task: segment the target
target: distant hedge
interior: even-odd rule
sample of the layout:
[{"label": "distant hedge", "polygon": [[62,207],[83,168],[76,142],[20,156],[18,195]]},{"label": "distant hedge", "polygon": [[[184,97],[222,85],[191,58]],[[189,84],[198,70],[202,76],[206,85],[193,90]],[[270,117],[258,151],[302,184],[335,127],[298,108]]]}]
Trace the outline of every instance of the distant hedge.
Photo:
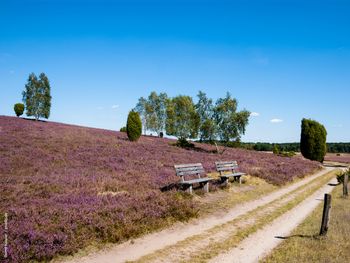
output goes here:
[{"label": "distant hedge", "polygon": [[[289,152],[300,152],[300,144],[299,142],[287,143],[279,143],[257,142],[258,143],[250,142],[231,142],[227,143],[218,141],[215,141],[218,144],[224,146],[235,148],[241,148],[250,150],[263,151],[268,151],[272,152],[273,150],[274,145],[277,145],[280,150],[280,151]],[[327,147],[327,152],[330,153],[350,153],[350,142],[343,142],[341,143],[326,143]],[[210,141],[203,141],[201,142],[208,143],[214,143],[214,141],[209,142]]]},{"label": "distant hedge", "polygon": [[130,111],[128,116],[126,128],[127,135],[130,141],[137,141],[141,135],[142,131],[142,123],[140,117],[138,113],[134,111]]},{"label": "distant hedge", "polygon": [[301,126],[301,132],[300,149],[303,156],[308,159],[323,162],[325,154],[327,150],[326,141],[327,132],[324,126],[316,121],[308,119],[303,119]]}]

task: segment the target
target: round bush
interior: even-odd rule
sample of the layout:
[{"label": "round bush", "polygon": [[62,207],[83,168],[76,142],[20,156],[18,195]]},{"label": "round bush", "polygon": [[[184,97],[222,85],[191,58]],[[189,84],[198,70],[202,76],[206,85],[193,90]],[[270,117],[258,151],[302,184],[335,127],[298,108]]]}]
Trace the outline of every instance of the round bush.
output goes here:
[{"label": "round bush", "polygon": [[137,141],[141,135],[142,131],[142,125],[140,117],[138,113],[133,111],[130,111],[128,116],[126,129],[127,135],[130,141]]},{"label": "round bush", "polygon": [[120,127],[120,132],[127,132],[127,130],[125,126],[121,128]]},{"label": "round bush", "polygon": [[14,110],[17,117],[21,116],[23,114],[24,110],[24,104],[22,103],[16,103],[14,106]]}]

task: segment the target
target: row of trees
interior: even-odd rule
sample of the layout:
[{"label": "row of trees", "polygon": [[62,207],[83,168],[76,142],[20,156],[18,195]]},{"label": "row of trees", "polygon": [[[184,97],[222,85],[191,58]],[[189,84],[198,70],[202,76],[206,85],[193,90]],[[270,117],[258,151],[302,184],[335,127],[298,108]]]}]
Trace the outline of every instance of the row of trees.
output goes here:
[{"label": "row of trees", "polygon": [[[242,142],[239,144],[234,146],[236,147],[255,150],[260,151],[272,151],[275,144],[276,145],[278,146],[280,150],[285,151],[289,151],[300,152],[300,142],[290,143],[273,143],[259,142],[255,143],[249,142],[246,143]],[[350,143],[326,143],[327,149],[327,153],[350,153]]]},{"label": "row of trees", "polygon": [[245,133],[245,129],[248,124],[250,113],[248,110],[237,111],[238,103],[236,99],[231,97],[230,93],[227,93],[225,97],[217,99],[215,103],[204,92],[200,91],[197,96],[198,100],[196,104],[193,101],[192,97],[180,95],[169,99],[166,93],[161,93],[151,92],[148,98],[140,97],[134,111],[139,113],[142,121],[144,132],[148,131],[157,133],[159,135],[165,131],[167,135],[178,137],[179,139],[198,138],[207,141],[219,140],[223,141],[240,140],[241,135]]}]

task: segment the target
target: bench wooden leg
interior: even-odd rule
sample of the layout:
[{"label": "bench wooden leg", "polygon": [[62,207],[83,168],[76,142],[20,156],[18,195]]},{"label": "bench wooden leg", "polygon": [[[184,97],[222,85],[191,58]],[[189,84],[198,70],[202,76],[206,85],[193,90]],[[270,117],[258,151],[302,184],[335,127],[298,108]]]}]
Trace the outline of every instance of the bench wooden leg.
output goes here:
[{"label": "bench wooden leg", "polygon": [[241,176],[235,176],[234,179],[234,181],[238,181],[240,185],[241,183]]},{"label": "bench wooden leg", "polygon": [[223,187],[227,187],[229,182],[229,178],[227,177],[221,177],[221,186]]},{"label": "bench wooden leg", "polygon": [[209,182],[205,182],[207,183],[204,183],[203,187],[203,191],[204,193],[208,193],[209,191]]},{"label": "bench wooden leg", "polygon": [[192,195],[192,185],[188,185],[187,190],[186,188],[186,192],[187,192]]}]

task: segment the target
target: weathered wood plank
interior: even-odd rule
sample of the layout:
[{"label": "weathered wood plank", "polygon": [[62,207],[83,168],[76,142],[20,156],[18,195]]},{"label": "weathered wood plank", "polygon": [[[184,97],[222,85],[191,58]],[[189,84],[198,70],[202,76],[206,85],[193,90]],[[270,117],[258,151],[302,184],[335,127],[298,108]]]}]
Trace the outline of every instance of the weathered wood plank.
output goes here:
[{"label": "weathered wood plank", "polygon": [[226,171],[238,169],[238,166],[232,166],[228,167],[217,167],[217,171]]},{"label": "weathered wood plank", "polygon": [[221,177],[237,177],[242,176],[247,174],[239,172],[237,173],[227,174],[223,174],[219,176]]},{"label": "weathered wood plank", "polygon": [[237,164],[237,161],[219,161],[214,163],[217,165],[221,165],[230,164]]},{"label": "weathered wood plank", "polygon": [[194,166],[201,166],[202,168],[202,164],[200,163],[194,163],[192,164],[186,164],[174,165],[175,169],[178,168],[186,168]]},{"label": "weathered wood plank", "polygon": [[201,166],[195,166],[191,167],[179,168],[175,168],[176,170],[181,171],[189,171],[199,169],[203,169],[203,167]]},{"label": "weathered wood plank", "polygon": [[331,195],[329,194],[325,194],[324,199],[324,204],[322,220],[320,232],[320,235],[326,235],[328,230],[329,222],[329,217],[331,206]]},{"label": "weathered wood plank", "polygon": [[179,171],[176,172],[177,176],[184,176],[189,175],[202,174],[204,173],[204,169],[201,170],[187,171],[182,172],[184,171],[177,172]]},{"label": "weathered wood plank", "polygon": [[200,183],[207,182],[213,180],[213,178],[206,177],[208,178],[201,178],[189,180],[186,180],[182,182],[179,183],[181,184],[189,184]]},{"label": "weathered wood plank", "polygon": [[348,196],[348,173],[344,173],[343,186],[343,195],[344,197]]}]

